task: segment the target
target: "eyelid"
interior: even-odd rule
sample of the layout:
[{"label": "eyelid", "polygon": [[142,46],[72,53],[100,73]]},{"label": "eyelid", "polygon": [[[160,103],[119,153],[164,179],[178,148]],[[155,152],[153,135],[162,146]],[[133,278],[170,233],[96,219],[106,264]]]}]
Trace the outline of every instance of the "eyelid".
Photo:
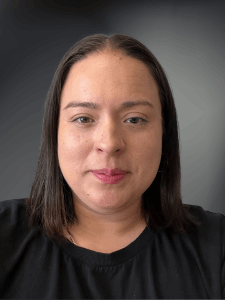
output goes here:
[{"label": "eyelid", "polygon": [[124,117],[127,119],[134,118],[138,118],[143,119],[147,121],[149,120],[149,117],[145,114],[141,112],[137,112],[133,111],[135,112],[130,112],[125,115]]},{"label": "eyelid", "polygon": [[[143,123],[147,123],[148,121],[145,119],[141,117],[137,116],[133,116],[131,117],[126,119],[125,121],[126,121],[133,118],[133,119],[137,119],[141,120],[142,125]],[[139,124],[141,123],[137,123],[135,124]]]},{"label": "eyelid", "polygon": [[85,118],[91,120],[93,120],[90,122],[85,123],[79,122],[77,123],[84,124],[93,123],[91,122],[94,120],[89,117],[85,116],[80,116],[78,117],[77,117],[71,121],[74,122],[78,120],[78,119]]},{"label": "eyelid", "polygon": [[[80,124],[81,125],[89,124],[94,122],[93,118],[89,117],[91,116],[84,115],[80,115],[73,118],[71,122],[76,122]],[[148,123],[148,118],[144,118],[135,114],[133,114],[133,115],[127,118],[126,118],[124,122],[126,122],[130,119],[138,119],[139,121],[140,122],[136,123],[132,123],[135,124]],[[84,123],[77,121],[82,118],[87,119],[88,119],[88,122],[84,122]],[[141,120],[141,123],[140,121]]]}]

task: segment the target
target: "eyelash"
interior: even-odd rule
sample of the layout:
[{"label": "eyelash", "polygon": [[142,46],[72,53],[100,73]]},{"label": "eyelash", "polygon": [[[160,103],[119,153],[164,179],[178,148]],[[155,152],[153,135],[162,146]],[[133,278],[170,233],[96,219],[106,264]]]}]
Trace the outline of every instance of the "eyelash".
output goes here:
[{"label": "eyelash", "polygon": [[[142,125],[143,123],[147,123],[148,121],[140,117],[133,117],[129,118],[126,120],[135,119],[141,120],[141,123],[130,123],[133,124]],[[75,122],[79,120],[80,119],[87,119],[91,120],[90,118],[86,117],[82,116],[84,117],[79,117],[72,121],[73,122]],[[81,123],[83,122],[77,122],[83,125],[90,123],[92,122]]]}]

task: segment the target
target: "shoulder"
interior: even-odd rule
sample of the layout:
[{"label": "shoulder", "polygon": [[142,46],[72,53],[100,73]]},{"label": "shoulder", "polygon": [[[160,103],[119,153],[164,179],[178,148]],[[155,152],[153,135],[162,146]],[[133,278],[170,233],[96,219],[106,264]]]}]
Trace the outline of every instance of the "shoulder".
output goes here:
[{"label": "shoulder", "polygon": [[28,248],[37,247],[39,239],[42,235],[38,226],[29,226],[29,218],[26,211],[25,199],[15,199],[11,200],[0,201],[0,264],[10,265],[15,258],[24,251],[28,251]]},{"label": "shoulder", "polygon": [[200,206],[196,205],[187,205],[188,208],[194,220],[198,222],[205,228],[212,227],[225,226],[225,217],[224,215],[220,213],[216,213],[205,210]]},{"label": "shoulder", "polygon": [[0,202],[0,220],[1,224],[4,220],[8,219],[7,220],[12,222],[17,220],[21,214],[25,214],[26,209],[25,206],[25,199],[14,199],[12,200],[5,200]]},{"label": "shoulder", "polygon": [[[205,210],[202,207],[194,205],[189,205],[189,211],[193,217],[199,224],[193,232],[189,237],[190,237],[197,250],[200,255],[200,260],[198,261],[203,261],[207,262],[207,266],[209,269],[208,273],[211,277],[210,280],[210,284],[216,278],[216,274],[218,274],[217,281],[221,284],[223,293],[223,299],[225,296],[225,216],[221,213],[216,213]],[[203,268],[206,269],[206,262]]]},{"label": "shoulder", "polygon": [[188,205],[189,211],[192,217],[198,224],[189,236],[192,240],[199,245],[201,244],[204,247],[212,250],[213,252],[216,249],[225,256],[225,216],[220,213],[216,213],[205,210],[200,206],[194,205]]},{"label": "shoulder", "polygon": [[8,236],[12,236],[16,234],[19,234],[20,232],[28,229],[28,218],[26,212],[25,199],[12,199],[14,200],[9,200],[1,201],[0,204],[0,238],[5,238]]},{"label": "shoulder", "polygon": [[6,210],[11,208],[14,207],[25,207],[25,198],[22,198],[18,199],[6,200],[0,201],[0,214],[3,210],[7,209]]},{"label": "shoulder", "polygon": [[198,217],[201,218],[210,218],[214,219],[223,217],[225,216],[221,213],[217,213],[206,210],[202,207],[197,205],[192,205],[188,204],[188,206],[186,203],[186,205],[191,213],[192,214],[198,218]]}]

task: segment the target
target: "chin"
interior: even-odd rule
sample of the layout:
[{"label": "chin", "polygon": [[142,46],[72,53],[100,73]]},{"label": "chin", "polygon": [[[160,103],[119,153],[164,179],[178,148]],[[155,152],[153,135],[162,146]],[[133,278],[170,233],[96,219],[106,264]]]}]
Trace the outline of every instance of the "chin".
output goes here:
[{"label": "chin", "polygon": [[108,198],[100,199],[102,198],[95,200],[97,199],[94,199],[90,202],[95,206],[96,206],[100,208],[113,208],[120,207],[122,203],[118,199],[118,197],[115,202],[115,197],[112,199]]},{"label": "chin", "polygon": [[88,202],[86,202],[86,205],[94,210],[99,210],[99,212],[102,212],[120,208],[126,204],[126,202],[124,202],[124,197],[123,200],[118,197],[115,197],[115,196],[111,198],[109,197],[100,198],[102,197],[97,198],[88,199]]}]

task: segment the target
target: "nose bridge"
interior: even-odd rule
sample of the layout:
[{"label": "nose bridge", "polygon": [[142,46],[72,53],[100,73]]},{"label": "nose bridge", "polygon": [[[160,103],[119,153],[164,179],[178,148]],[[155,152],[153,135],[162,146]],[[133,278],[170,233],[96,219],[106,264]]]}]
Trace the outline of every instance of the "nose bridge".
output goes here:
[{"label": "nose bridge", "polygon": [[98,132],[97,131],[98,141],[97,146],[98,150],[105,152],[108,154],[111,154],[116,152],[121,153],[124,148],[125,143],[124,142],[122,134],[122,130],[118,121],[116,121],[111,115],[110,117],[106,117],[99,125]]}]

